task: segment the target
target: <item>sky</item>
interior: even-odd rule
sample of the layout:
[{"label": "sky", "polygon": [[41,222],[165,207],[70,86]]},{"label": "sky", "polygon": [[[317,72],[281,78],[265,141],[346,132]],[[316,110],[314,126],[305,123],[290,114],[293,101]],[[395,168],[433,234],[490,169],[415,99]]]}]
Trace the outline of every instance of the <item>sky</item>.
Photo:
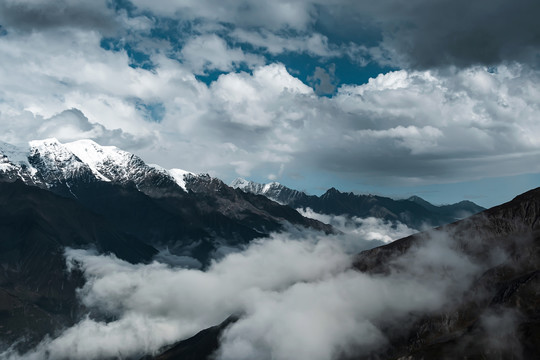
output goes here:
[{"label": "sky", "polygon": [[493,1],[437,0],[383,1],[335,0],[279,0],[268,2],[252,0],[110,0],[78,1],[0,0],[0,140],[17,145],[30,140],[54,137],[63,142],[89,137],[102,145],[114,145],[141,156],[145,161],[167,167],[207,173],[229,182],[238,176],[260,182],[276,181],[316,195],[333,186],[343,191],[405,197],[415,194],[438,204],[470,199],[484,206],[494,206],[540,184],[540,25],[540,4],[537,0]]}]

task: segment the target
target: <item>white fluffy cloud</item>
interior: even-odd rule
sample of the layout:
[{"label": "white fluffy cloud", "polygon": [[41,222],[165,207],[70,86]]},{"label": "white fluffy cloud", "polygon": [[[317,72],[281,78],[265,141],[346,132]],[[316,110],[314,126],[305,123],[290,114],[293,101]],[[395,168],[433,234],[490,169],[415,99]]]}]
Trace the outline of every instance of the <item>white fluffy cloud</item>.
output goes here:
[{"label": "white fluffy cloud", "polygon": [[352,217],[344,215],[329,215],[317,213],[310,208],[302,209],[300,208],[296,210],[305,217],[312,218],[331,225],[345,234],[345,239],[344,244],[346,249],[351,249],[348,253],[355,253],[366,249],[366,247],[362,248],[359,247],[360,240],[382,244],[389,243],[395,240],[406,237],[416,232],[416,231],[399,222],[394,223],[377,218],[371,217],[366,218]]},{"label": "white fluffy cloud", "polygon": [[264,64],[264,60],[260,57],[252,54],[246,54],[239,48],[230,48],[224,40],[216,35],[212,34],[199,36],[191,39],[184,45],[181,51],[181,57],[186,65],[196,74],[204,74],[212,70],[217,70],[227,72],[232,71],[240,65],[245,64],[252,69],[256,65],[260,65]]},{"label": "white fluffy cloud", "polygon": [[341,52],[337,49],[331,49],[327,37],[318,33],[314,33],[309,35],[304,35],[296,37],[284,36],[280,36],[272,32],[263,30],[259,32],[249,31],[242,29],[235,29],[230,34],[236,41],[247,43],[255,47],[263,49],[269,53],[274,55],[286,52],[304,52],[315,56],[326,57],[340,56]]}]

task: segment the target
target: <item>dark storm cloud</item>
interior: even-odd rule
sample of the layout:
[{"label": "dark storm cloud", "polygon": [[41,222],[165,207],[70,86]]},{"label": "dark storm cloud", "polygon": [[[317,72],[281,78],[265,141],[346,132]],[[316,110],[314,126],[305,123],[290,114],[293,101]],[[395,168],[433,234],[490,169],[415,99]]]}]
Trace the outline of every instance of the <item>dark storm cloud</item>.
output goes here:
[{"label": "dark storm cloud", "polygon": [[4,26],[14,28],[25,31],[36,30],[41,30],[62,27],[72,27],[105,31],[115,28],[114,12],[106,6],[106,2],[102,0],[87,2],[68,0],[64,0],[48,2],[26,0],[18,1],[9,0],[0,2],[0,21]]},{"label": "dark storm cloud", "polygon": [[407,1],[392,0],[376,2],[341,2],[332,7],[322,7],[318,24],[328,32],[333,33],[342,39],[359,43],[370,37],[372,43],[378,40],[377,28],[382,35],[382,48],[376,48],[371,44],[373,55],[383,62],[388,61],[396,65],[423,69],[437,67],[452,66],[465,67],[478,64],[491,65],[507,61],[520,61],[538,63],[537,55],[540,47],[540,27],[537,22],[540,15],[540,2],[533,0],[523,0],[509,1],[505,0],[483,1],[455,0],[415,0]]}]

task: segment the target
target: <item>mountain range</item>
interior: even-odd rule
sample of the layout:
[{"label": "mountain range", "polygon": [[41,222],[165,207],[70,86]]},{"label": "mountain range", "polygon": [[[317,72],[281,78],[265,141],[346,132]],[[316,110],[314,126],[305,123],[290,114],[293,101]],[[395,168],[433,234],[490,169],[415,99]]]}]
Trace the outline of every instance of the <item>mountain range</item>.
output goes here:
[{"label": "mountain range", "polygon": [[0,275],[0,342],[12,343],[24,336],[26,340],[20,344],[21,348],[33,344],[45,335],[77,321],[82,313],[78,309],[75,289],[81,285],[81,276],[67,275],[63,251],[66,247],[95,249],[99,253],[110,253],[131,263],[148,262],[163,252],[168,255],[159,259],[186,266],[204,267],[232,247],[241,247],[254,239],[268,236],[269,232],[282,230],[289,226],[307,227],[328,233],[336,231],[330,226],[303,216],[293,209],[265,198],[230,188],[218,179],[205,175],[197,175],[178,169],[168,170],[148,165],[137,156],[113,147],[101,146],[90,140],[85,140],[64,144],[54,139],[30,142],[28,147],[17,147],[4,143],[0,145],[0,264],[3,270]]},{"label": "mountain range", "polygon": [[422,229],[447,224],[485,210],[486,209],[470,201],[463,201],[449,205],[436,206],[417,196],[413,196],[407,199],[395,200],[387,197],[372,195],[363,195],[341,192],[333,187],[320,196],[308,195],[303,192],[289,188],[277,182],[262,184],[239,178],[232,182],[230,186],[246,192],[265,196],[279,203],[284,204],[296,209],[305,209],[309,208],[318,213],[333,215],[344,215],[360,217],[374,217],[394,222],[399,221],[414,229]]},{"label": "mountain range", "polygon": [[[284,231],[293,227],[333,234],[339,233],[329,225],[302,216],[295,208],[310,208],[319,213],[365,217],[370,216],[403,223],[418,229],[427,225],[445,225],[434,230],[398,240],[388,245],[363,252],[355,258],[354,271],[370,274],[384,274],[410,250],[429,242],[439,233],[451,234],[452,244],[470,258],[482,262],[491,249],[498,246],[508,255],[503,262],[489,267],[472,284],[460,301],[442,311],[417,317],[410,331],[388,334],[389,344],[383,351],[353,358],[407,359],[442,358],[450,354],[452,358],[495,358],[512,358],[507,348],[494,353],[487,352],[480,314],[507,308],[518,314],[515,336],[511,340],[517,342],[525,360],[540,355],[539,297],[538,266],[540,259],[539,234],[540,188],[519,196],[509,203],[487,210],[469,202],[437,207],[416,196],[402,201],[378,196],[343,193],[333,188],[321,196],[312,196],[275,183],[263,185],[237,179],[230,187],[216,178],[179,169],[168,170],[146,163],[137,156],[111,146],[101,146],[88,139],[64,144],[54,139],[33,141],[23,148],[0,143],[0,341],[23,351],[32,347],[46,335],[53,337],[91,312],[77,299],[77,291],[84,283],[84,275],[79,270],[67,271],[64,253],[66,248],[90,249],[98,254],[110,254],[131,263],[148,263],[165,252],[171,264],[205,269],[212,260],[224,255],[231,248],[241,248],[254,239],[267,237],[273,231]],[[202,331],[194,337],[166,347],[156,359],[208,359],[219,344],[220,333],[238,319],[236,313],[223,323]],[[481,211],[465,220],[456,220]]]}]

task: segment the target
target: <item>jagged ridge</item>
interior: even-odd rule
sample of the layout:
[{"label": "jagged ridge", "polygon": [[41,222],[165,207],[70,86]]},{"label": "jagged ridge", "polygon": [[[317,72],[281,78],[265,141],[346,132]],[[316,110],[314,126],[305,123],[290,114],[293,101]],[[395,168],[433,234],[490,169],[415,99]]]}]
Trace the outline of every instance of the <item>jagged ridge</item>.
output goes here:
[{"label": "jagged ridge", "polygon": [[359,195],[351,192],[345,193],[333,188],[329,189],[322,196],[313,196],[287,187],[276,182],[261,184],[239,178],[232,182],[231,186],[253,194],[263,195],[273,200],[290,206],[294,208],[310,208],[319,213],[334,215],[344,215],[363,217],[376,217],[391,221],[399,221],[413,228],[420,229],[426,226],[436,226],[450,223],[481,211],[485,209],[469,201],[463,201],[455,204],[439,206],[433,205],[419,197],[415,196],[405,200],[396,200],[386,197],[371,195]]}]

